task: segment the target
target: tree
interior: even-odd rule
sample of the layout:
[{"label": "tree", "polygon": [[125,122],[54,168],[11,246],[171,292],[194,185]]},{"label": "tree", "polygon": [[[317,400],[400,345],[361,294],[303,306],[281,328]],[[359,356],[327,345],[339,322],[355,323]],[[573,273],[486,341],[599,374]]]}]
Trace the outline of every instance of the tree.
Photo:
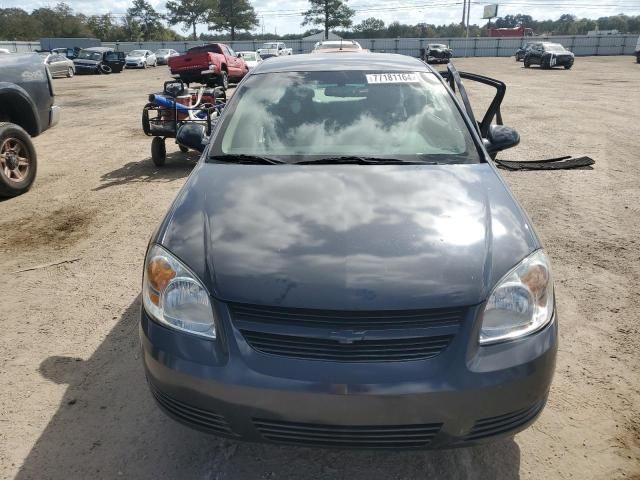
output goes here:
[{"label": "tree", "polygon": [[328,39],[329,32],[330,28],[341,27],[349,28],[352,24],[352,18],[355,14],[355,11],[347,6],[342,0],[309,0],[310,8],[304,14],[303,26],[308,24],[324,26],[325,39]]},{"label": "tree", "polygon": [[114,29],[114,25],[110,14],[103,14],[90,17],[87,22],[87,25],[91,32],[93,36],[104,41],[110,41],[112,33]]},{"label": "tree", "polygon": [[0,39],[5,40],[28,40],[32,39],[35,32],[38,31],[38,26],[34,18],[24,10],[19,8],[9,8],[5,9],[0,9]]},{"label": "tree", "polygon": [[126,21],[132,21],[138,24],[144,41],[150,40],[154,34],[162,30],[161,20],[162,16],[156,11],[150,3],[145,0],[134,0],[132,7],[127,10],[127,16],[131,18]]},{"label": "tree", "polygon": [[381,20],[373,17],[369,17],[353,27],[354,32],[360,34],[364,37],[372,37],[377,36],[381,32],[385,30],[385,23]]},{"label": "tree", "polygon": [[166,3],[166,7],[168,12],[167,19],[171,25],[183,24],[185,26],[184,31],[187,31],[192,28],[193,40],[198,40],[196,28],[197,24],[203,23],[207,22],[210,14],[216,7],[214,0],[171,0]]},{"label": "tree", "polygon": [[208,20],[209,24],[208,29],[212,31],[229,31],[232,40],[235,40],[235,36],[236,30],[249,30],[258,25],[258,18],[251,4],[246,0],[218,0],[218,6],[210,12]]}]

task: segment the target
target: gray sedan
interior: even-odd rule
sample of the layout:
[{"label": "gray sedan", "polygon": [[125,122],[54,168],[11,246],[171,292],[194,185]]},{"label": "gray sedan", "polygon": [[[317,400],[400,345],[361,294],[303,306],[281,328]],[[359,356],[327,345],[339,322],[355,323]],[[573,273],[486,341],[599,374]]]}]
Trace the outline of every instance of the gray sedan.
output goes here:
[{"label": "gray sedan", "polygon": [[[550,262],[530,222],[490,159],[497,152],[518,144],[520,135],[509,127],[491,124],[507,87],[500,81],[448,68],[447,81],[426,63],[404,55],[347,52],[274,57],[250,70],[233,95],[210,136],[205,125],[192,122],[177,131],[177,144],[199,150],[204,154],[150,242],[144,266],[140,332],[146,377],[159,406],[174,418],[194,428],[235,439],[336,448],[439,448],[464,446],[511,436],[530,425],[544,408],[554,371],[558,334]],[[473,114],[461,77],[495,87],[497,93],[486,115]],[[451,82],[464,100],[464,105],[456,99]]]},{"label": "gray sedan", "polygon": [[168,64],[169,58],[181,55],[176,50],[170,49],[158,49],[155,53],[157,60],[157,65],[164,65]]},{"label": "gray sedan", "polygon": [[39,52],[39,54],[42,58],[52,76],[65,76],[69,78],[73,77],[75,74],[75,67],[74,62],[63,55],[57,53],[43,52]]}]

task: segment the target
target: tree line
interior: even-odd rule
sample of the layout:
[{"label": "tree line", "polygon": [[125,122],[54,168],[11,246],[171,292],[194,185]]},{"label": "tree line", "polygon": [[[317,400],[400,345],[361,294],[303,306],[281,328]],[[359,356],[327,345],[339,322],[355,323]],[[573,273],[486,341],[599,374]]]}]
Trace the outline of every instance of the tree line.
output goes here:
[{"label": "tree line", "polygon": [[[458,23],[439,25],[428,23],[406,24],[395,22],[387,24],[381,19],[371,17],[354,24],[355,11],[349,7],[346,0],[309,0],[309,9],[303,13],[302,25],[311,27],[303,34],[252,33],[259,24],[258,17],[249,0],[170,0],[166,2],[166,13],[160,14],[147,0],[134,0],[124,15],[87,15],[75,12],[68,4],[62,2],[52,7],[37,8],[30,13],[20,8],[0,8],[0,40],[35,40],[42,37],[95,37],[105,41],[170,41],[190,39],[211,40],[243,40],[267,38],[289,39],[324,31],[325,35],[332,31],[345,38],[417,38],[462,37],[466,35],[465,27]],[[533,29],[536,34],[565,35],[581,35],[597,28],[601,30],[617,30],[623,33],[640,33],[640,16],[629,16],[622,14],[594,19],[581,18],[568,14],[561,15],[557,20],[535,20],[525,13],[496,18],[492,25],[499,28],[511,28],[520,25]],[[470,37],[488,36],[488,25],[471,25],[469,31]],[[196,26],[206,24],[209,32],[198,36]],[[179,27],[184,35],[169,27]]]}]

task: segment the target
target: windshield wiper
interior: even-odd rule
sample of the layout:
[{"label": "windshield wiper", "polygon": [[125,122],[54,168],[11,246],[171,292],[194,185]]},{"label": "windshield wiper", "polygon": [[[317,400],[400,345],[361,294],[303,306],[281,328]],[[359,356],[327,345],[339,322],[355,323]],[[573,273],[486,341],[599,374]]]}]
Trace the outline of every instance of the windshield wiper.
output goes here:
[{"label": "windshield wiper", "polygon": [[210,160],[224,162],[228,163],[245,164],[265,164],[269,165],[282,164],[286,163],[284,161],[272,158],[262,156],[258,156],[239,154],[231,154],[227,155],[214,156],[208,158]]},{"label": "windshield wiper", "polygon": [[297,164],[309,165],[310,164],[348,164],[373,165],[409,164],[414,165],[420,164],[421,165],[435,165],[435,162],[411,161],[407,161],[394,158],[367,157],[357,156],[339,156],[337,157],[329,157],[312,160],[307,160],[295,162]]}]

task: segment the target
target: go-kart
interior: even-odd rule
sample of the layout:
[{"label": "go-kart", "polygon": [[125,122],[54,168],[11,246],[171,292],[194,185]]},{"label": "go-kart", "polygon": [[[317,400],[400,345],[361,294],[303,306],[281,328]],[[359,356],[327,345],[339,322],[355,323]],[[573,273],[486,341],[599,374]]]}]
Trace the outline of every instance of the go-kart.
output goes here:
[{"label": "go-kart", "polygon": [[165,142],[167,138],[174,138],[180,149],[184,154],[190,149],[179,142],[179,131],[186,125],[200,125],[208,136],[225,106],[226,96],[224,91],[221,87],[211,88],[204,86],[193,88],[186,87],[182,80],[166,81],[162,93],[149,94],[149,102],[144,106],[142,116],[142,127],[145,135],[153,137],[151,148],[152,160],[156,166],[160,167],[166,164],[166,146]]}]

